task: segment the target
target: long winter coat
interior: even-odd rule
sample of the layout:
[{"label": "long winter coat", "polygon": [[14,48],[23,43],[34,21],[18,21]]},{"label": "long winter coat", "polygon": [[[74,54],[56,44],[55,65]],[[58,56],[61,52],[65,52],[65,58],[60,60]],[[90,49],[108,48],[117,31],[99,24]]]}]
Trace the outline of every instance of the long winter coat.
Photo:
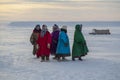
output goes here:
[{"label": "long winter coat", "polygon": [[39,35],[37,42],[39,49],[38,47],[37,57],[48,56],[49,58],[50,53],[50,49],[46,46],[49,44],[51,44],[51,34],[47,31],[45,35],[43,36],[45,37],[42,37]]},{"label": "long winter coat", "polygon": [[40,33],[41,32],[37,32],[33,31],[32,35],[31,33],[30,41],[33,46],[33,55],[35,55],[37,51],[36,45],[38,44],[36,42]]},{"label": "long winter coat", "polygon": [[61,31],[57,30],[53,32],[52,31],[51,37],[52,37],[51,50],[51,54],[54,55],[56,54],[57,44],[58,44],[59,32]]},{"label": "long winter coat", "polygon": [[86,43],[86,42],[82,33],[80,30],[80,26],[76,26],[75,28],[76,28],[74,35],[74,41],[72,51],[72,56],[73,58],[78,57],[85,56],[87,54],[88,50]]},{"label": "long winter coat", "polygon": [[70,50],[69,39],[67,35],[64,31],[61,31],[59,35],[59,38],[57,47],[56,54],[59,56],[70,56]]}]

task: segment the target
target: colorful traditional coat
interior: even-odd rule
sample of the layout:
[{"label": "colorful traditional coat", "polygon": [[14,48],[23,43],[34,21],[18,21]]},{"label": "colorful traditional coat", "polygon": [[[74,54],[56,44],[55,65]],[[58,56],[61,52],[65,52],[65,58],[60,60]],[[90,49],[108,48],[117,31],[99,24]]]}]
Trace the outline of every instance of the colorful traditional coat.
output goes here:
[{"label": "colorful traditional coat", "polygon": [[50,48],[48,48],[48,44],[51,44],[51,35],[48,30],[45,35],[43,36],[45,37],[42,37],[39,35],[37,42],[39,49],[38,47],[37,57],[48,56],[49,58],[50,52]]},{"label": "colorful traditional coat", "polygon": [[70,56],[70,50],[69,39],[67,35],[64,31],[61,31],[59,35],[59,38],[56,52],[57,56]]},{"label": "colorful traditional coat", "polygon": [[85,56],[87,54],[88,50],[86,43],[86,42],[82,33],[80,30],[80,26],[76,26],[75,29],[76,29],[74,35],[74,41],[72,51],[72,56],[73,58],[78,57]]},{"label": "colorful traditional coat", "polygon": [[54,55],[56,54],[57,44],[58,44],[59,32],[61,31],[57,30],[53,32],[52,31],[51,37],[52,37],[51,50],[51,54]]},{"label": "colorful traditional coat", "polygon": [[31,33],[30,41],[33,46],[33,55],[35,55],[37,51],[36,45],[38,44],[36,42],[40,33],[40,32],[33,31],[32,35]]}]

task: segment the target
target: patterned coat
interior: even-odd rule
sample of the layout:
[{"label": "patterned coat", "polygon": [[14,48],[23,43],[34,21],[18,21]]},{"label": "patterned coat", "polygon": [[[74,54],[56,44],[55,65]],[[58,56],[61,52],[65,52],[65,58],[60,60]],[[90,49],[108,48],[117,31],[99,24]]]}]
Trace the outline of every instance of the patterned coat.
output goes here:
[{"label": "patterned coat", "polygon": [[56,54],[59,56],[70,56],[70,48],[68,35],[63,31],[61,31],[59,35],[59,38],[57,47]]},{"label": "patterned coat", "polygon": [[36,42],[40,33],[39,32],[35,32],[33,31],[32,35],[31,33],[30,41],[33,46],[33,55],[35,55],[37,51],[36,45],[38,44]]}]

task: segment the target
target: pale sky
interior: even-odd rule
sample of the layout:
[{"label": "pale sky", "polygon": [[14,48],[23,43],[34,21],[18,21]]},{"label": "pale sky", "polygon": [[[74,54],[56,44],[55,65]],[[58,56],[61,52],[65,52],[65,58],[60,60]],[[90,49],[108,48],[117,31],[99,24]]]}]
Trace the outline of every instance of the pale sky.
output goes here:
[{"label": "pale sky", "polygon": [[0,22],[4,22],[19,21],[120,21],[120,0],[0,0]]}]

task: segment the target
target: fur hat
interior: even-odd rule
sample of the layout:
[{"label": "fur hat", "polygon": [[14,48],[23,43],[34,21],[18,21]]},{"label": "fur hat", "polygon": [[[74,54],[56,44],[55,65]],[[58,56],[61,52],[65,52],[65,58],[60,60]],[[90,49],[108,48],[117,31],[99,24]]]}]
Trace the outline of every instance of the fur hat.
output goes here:
[{"label": "fur hat", "polygon": [[61,29],[63,29],[67,30],[67,26],[64,25],[64,27],[63,25]]}]

